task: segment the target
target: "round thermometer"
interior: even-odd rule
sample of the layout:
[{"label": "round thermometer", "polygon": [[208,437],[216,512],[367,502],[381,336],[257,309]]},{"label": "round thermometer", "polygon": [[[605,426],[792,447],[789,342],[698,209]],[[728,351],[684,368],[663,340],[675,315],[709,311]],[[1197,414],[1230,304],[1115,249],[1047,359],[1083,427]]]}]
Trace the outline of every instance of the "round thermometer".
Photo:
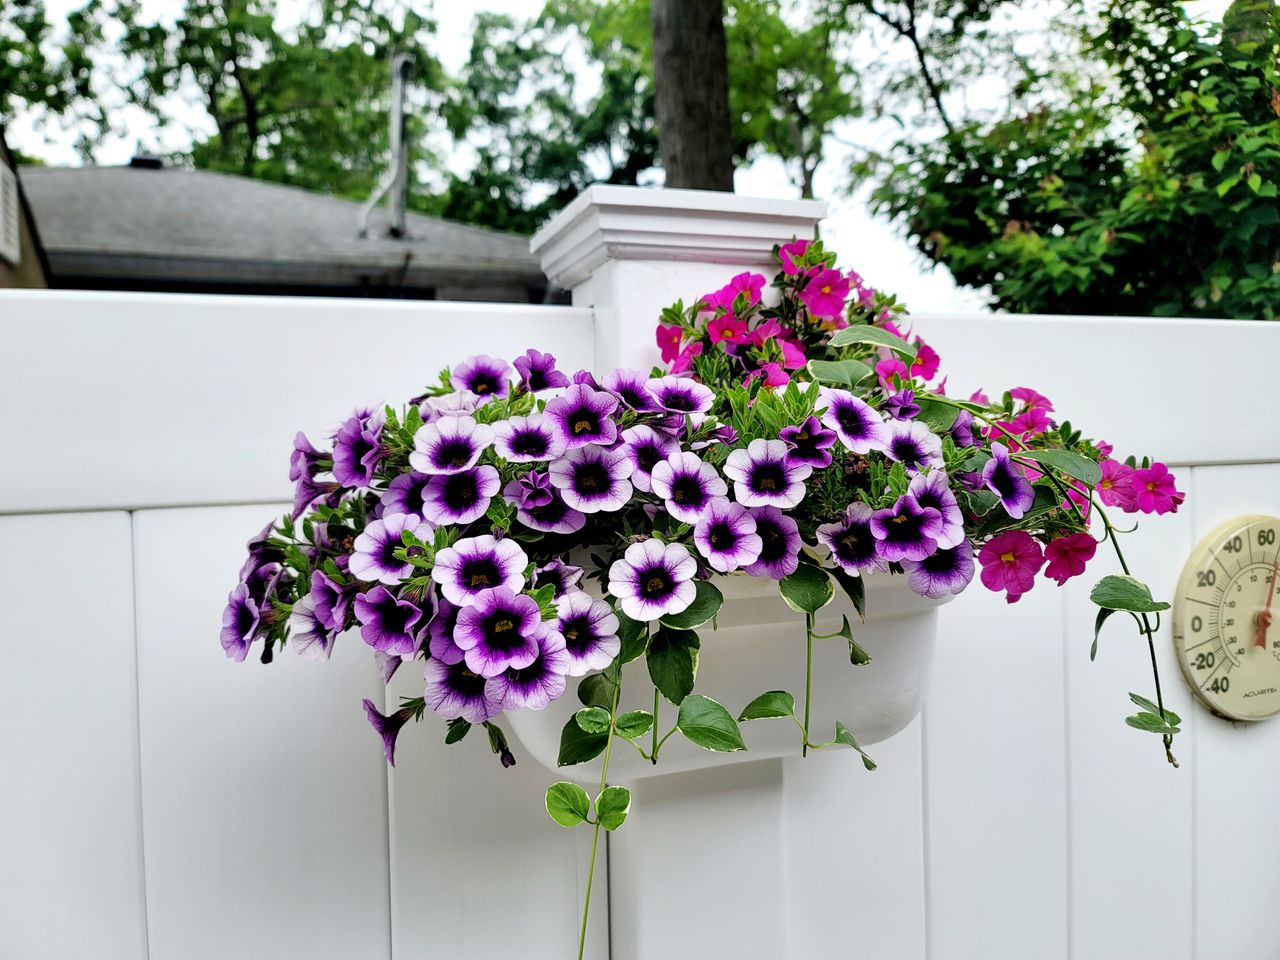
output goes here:
[{"label": "round thermometer", "polygon": [[1197,545],[1182,574],[1173,605],[1172,635],[1184,677],[1200,700],[1215,713],[1235,721],[1258,721],[1280,713],[1280,625],[1275,622],[1280,616],[1280,518],[1252,515],[1237,517],[1219,526]]}]

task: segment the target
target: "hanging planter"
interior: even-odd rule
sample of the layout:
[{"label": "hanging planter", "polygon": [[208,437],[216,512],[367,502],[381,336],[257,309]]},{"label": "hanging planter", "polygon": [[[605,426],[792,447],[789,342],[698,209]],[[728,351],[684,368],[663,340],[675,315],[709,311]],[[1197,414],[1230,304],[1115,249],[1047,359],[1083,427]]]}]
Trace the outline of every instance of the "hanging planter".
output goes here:
[{"label": "hanging planter", "polygon": [[[781,270],[767,294],[765,276],[744,273],[714,293],[664,311],[657,335],[665,368],[565,375],[550,356],[531,349],[511,364],[485,356],[466,359],[404,407],[357,410],[320,450],[299,433],[292,454],[295,509],[255,537],[224,615],[221,642],[229,658],[270,660],[287,643],[301,656],[325,661],[341,633],[358,630],[388,680],[398,670],[422,671],[423,693],[385,714],[368,700],[363,705],[392,763],[400,729],[432,712],[442,718],[446,742],[462,742],[476,726],[505,767],[517,762],[505,731],[513,729],[535,759],[595,788],[562,779],[545,794],[548,814],[566,828],[587,822],[593,831],[592,875],[600,831],[620,828],[630,809],[630,792],[622,781],[714,763],[831,749],[854,751],[869,771],[876,767],[864,749],[910,723],[926,692],[940,604],[979,580],[1012,602],[1048,578],[1060,584],[1081,573],[1102,541],[1124,559],[1108,509],[1163,514],[1183,500],[1163,464],[1112,459],[1110,447],[1057,420],[1049,400],[1030,388],[960,400],[946,395],[936,352],[904,330],[902,306],[838,270],[820,243],[794,240],[776,251]],[[1161,604],[1128,574],[1097,584],[1098,631],[1115,610],[1130,613],[1149,643]],[[1168,756],[1179,718],[1163,707],[1157,676],[1155,702],[1136,695],[1130,725],[1160,735]]]}]

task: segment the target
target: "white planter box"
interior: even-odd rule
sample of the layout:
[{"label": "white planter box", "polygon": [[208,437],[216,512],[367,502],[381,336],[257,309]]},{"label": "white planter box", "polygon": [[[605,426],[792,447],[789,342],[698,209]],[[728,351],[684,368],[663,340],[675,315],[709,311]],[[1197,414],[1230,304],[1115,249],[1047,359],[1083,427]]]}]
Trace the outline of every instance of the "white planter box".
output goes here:
[{"label": "white planter box", "polygon": [[[838,587],[835,600],[818,615],[815,632],[827,635],[839,629],[842,615],[848,616],[857,641],[873,658],[862,667],[850,664],[847,643],[842,637],[815,641],[810,734],[815,743],[832,739],[836,720],[843,722],[864,746],[884,739],[904,728],[919,712],[927,689],[935,643],[939,602],[911,593],[904,576],[881,574],[866,579],[867,622],[860,623],[851,602]],[[804,618],[784,605],[774,580],[738,575],[715,580],[725,597],[714,631],[709,625],[700,629],[701,649],[695,692],[720,701],[735,717],[755,696],[770,690],[784,689],[795,695],[798,715],[803,711],[805,648]],[[800,754],[799,727],[787,718],[754,720],[740,724],[748,751],[718,754],[695,746],[677,732],[661,748],[659,765],[650,764],[627,742],[615,739],[608,780],[622,782],[711,766]],[[563,777],[589,783],[599,781],[601,760],[569,767],[556,766],[562,727],[582,705],[576,695],[577,679],[571,678],[567,693],[543,712],[521,710],[507,716],[513,731],[534,758]],[[653,708],[653,687],[643,657],[624,667],[620,711]],[[663,699],[657,723],[660,738],[675,722],[678,709]],[[649,750],[651,734],[640,740]]]}]

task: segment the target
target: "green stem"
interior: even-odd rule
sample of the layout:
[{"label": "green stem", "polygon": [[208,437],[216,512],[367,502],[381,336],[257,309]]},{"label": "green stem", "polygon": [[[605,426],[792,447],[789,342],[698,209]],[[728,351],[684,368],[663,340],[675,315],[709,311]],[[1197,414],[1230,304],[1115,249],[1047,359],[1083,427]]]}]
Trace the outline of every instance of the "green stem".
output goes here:
[{"label": "green stem", "polygon": [[806,661],[805,684],[805,704],[804,708],[802,756],[807,756],[809,745],[809,734],[812,682],[813,627],[814,623],[813,613],[806,613]]},{"label": "green stem", "polygon": [[652,738],[652,744],[650,758],[652,764],[656,765],[659,744],[658,735],[658,722],[660,706],[660,697],[658,688],[655,685],[654,692]]},{"label": "green stem", "polygon": [[[594,823],[592,844],[589,865],[588,881],[586,888],[578,954],[578,960],[583,960],[589,913],[600,829],[598,810]],[[597,795],[597,800],[607,784],[607,778],[614,732],[614,722],[616,718],[620,692],[621,680],[620,674],[615,688],[610,715],[610,722],[604,755],[600,785]]]}]

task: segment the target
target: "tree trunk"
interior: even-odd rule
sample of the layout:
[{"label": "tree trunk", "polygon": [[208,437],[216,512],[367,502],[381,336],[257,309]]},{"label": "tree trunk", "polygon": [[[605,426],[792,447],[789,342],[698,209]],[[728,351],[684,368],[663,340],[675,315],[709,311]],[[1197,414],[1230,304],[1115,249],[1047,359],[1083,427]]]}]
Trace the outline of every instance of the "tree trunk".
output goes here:
[{"label": "tree trunk", "polygon": [[733,188],[733,162],[729,115],[727,59],[722,0],[652,0],[652,19],[656,117],[658,126],[659,150],[667,186],[732,192]]}]

